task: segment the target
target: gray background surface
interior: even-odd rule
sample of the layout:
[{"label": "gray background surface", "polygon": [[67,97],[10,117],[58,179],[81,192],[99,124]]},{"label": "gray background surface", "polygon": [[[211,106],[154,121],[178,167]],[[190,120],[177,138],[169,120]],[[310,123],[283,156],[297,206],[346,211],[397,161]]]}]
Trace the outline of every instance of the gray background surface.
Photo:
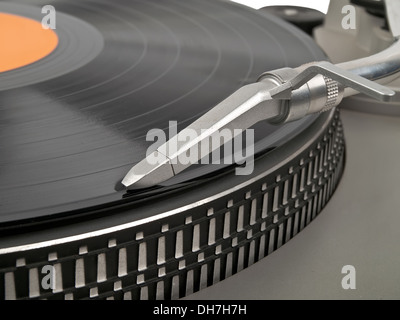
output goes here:
[{"label": "gray background surface", "polygon": [[[266,258],[237,274],[213,286],[192,295],[187,299],[376,299],[400,299],[400,117],[383,116],[342,110],[342,119],[344,124],[347,147],[347,156],[345,172],[341,182],[332,199],[317,218],[311,224],[288,243]],[[344,276],[341,272],[344,265],[353,265],[356,270],[356,290],[344,290],[340,284]]]}]

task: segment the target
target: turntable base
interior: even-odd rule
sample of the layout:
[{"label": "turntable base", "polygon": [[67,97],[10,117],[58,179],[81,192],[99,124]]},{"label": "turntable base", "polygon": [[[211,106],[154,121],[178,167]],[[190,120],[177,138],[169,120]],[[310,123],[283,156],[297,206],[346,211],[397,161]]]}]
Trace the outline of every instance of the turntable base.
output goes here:
[{"label": "turntable base", "polygon": [[[276,18],[228,2],[192,0],[190,5],[176,0],[161,1],[121,0],[114,4],[98,0],[96,6],[80,1],[60,1],[60,44],[67,44],[64,32],[70,30],[78,40],[85,36],[89,41],[80,48],[84,61],[74,53],[74,59],[85,62],[75,69],[64,66],[56,72],[37,76],[53,61],[49,59],[2,73],[6,80],[0,86],[4,124],[0,137],[3,157],[0,184],[0,299],[177,299],[189,295],[188,299],[375,299],[400,297],[400,281],[398,234],[400,197],[396,194],[400,177],[399,167],[400,118],[343,111],[343,119],[349,148],[346,154],[344,135],[339,113],[334,110],[281,127],[256,125],[256,145],[255,170],[249,178],[232,175],[233,167],[191,169],[161,185],[132,192],[120,189],[121,179],[132,165],[142,159],[148,146],[143,139],[150,128],[164,128],[173,115],[182,128],[242,85],[255,81],[261,71],[302,64],[311,60],[325,60],[326,56],[309,37]],[[342,268],[348,265],[355,266],[357,290],[344,290]],[[57,276],[54,288],[41,287],[42,267],[51,266]],[[30,0],[19,0],[16,8],[0,7],[28,17]],[[50,57],[55,58],[62,52],[69,57],[69,52],[59,45]],[[297,237],[297,241],[288,241],[315,219],[314,223]],[[338,185],[344,169],[343,182]]]},{"label": "turntable base", "polygon": [[[341,115],[346,131],[347,153],[345,173],[337,190],[322,214],[303,232],[296,237],[296,241],[290,242],[270,256],[236,275],[218,284],[190,296],[190,299],[379,299],[398,299],[400,295],[400,249],[398,242],[400,219],[399,211],[400,201],[397,190],[400,179],[400,171],[396,170],[400,157],[400,117],[381,116],[342,110]],[[341,272],[344,265],[353,265],[356,270],[356,290],[344,290],[340,284],[344,276]],[[375,150],[371,152],[371,145]]]}]

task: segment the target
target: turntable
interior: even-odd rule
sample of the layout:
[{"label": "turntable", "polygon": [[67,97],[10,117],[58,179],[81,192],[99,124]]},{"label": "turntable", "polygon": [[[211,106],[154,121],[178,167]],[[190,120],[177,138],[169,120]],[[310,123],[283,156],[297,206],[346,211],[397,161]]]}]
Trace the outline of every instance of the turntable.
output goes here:
[{"label": "turntable", "polygon": [[[358,35],[334,32],[339,6],[333,3],[323,25],[314,30],[315,40],[299,29],[263,10],[255,10],[233,2],[204,0],[64,1],[20,0],[0,3],[0,17],[7,49],[0,56],[0,124],[0,299],[176,299],[186,297],[223,298],[220,289],[244,285],[240,278],[263,268],[286,271],[281,265],[296,266],[313,252],[342,233],[343,213],[357,211],[349,199],[359,194],[354,190],[341,201],[339,194],[349,192],[348,178],[360,184],[390,189],[393,198],[396,189],[389,184],[397,175],[394,158],[384,157],[388,174],[379,177],[378,162],[364,172],[366,159],[349,158],[357,149],[359,158],[368,153],[369,163],[381,158],[379,151],[385,143],[379,143],[372,132],[360,132],[373,122],[375,131],[384,130],[388,136],[398,121],[395,111],[388,117],[360,112],[367,103],[368,111],[397,110],[396,79],[400,68],[399,29],[396,18],[400,8],[395,1],[385,0],[386,10],[358,7],[362,20],[375,31],[378,45],[362,46],[366,53],[352,52],[345,59],[330,46],[337,38],[348,44]],[[234,149],[241,161],[225,161],[230,142],[239,136],[235,130],[246,132],[239,146],[252,137],[250,153]],[[353,201],[364,204],[380,203],[383,190],[369,199],[368,192]],[[54,9],[55,28],[44,28],[43,18]],[[230,139],[211,139],[224,129],[234,133]],[[236,290],[224,291],[225,298],[242,298]],[[277,291],[271,280],[260,281],[256,280],[282,294],[287,286]],[[376,229],[375,213],[364,218]],[[338,104],[357,108],[357,112],[337,109]],[[394,144],[386,147],[394,154],[400,149]],[[379,229],[391,236],[390,225]],[[189,155],[195,159],[194,163],[182,162]],[[375,236],[374,245],[387,241]],[[252,298],[264,297],[254,289]],[[394,211],[398,203],[393,202],[387,207]],[[161,142],[162,132],[171,133]],[[361,140],[364,150],[354,147]],[[359,131],[348,135],[349,127]]]}]

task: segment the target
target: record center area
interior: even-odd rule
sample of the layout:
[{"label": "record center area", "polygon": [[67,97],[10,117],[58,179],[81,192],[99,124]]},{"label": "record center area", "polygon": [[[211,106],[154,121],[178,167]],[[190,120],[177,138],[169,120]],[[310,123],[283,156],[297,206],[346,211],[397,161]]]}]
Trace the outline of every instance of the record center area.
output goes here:
[{"label": "record center area", "polygon": [[0,12],[0,28],[2,31],[2,48],[0,51],[0,73],[28,65],[42,59],[54,51],[58,44],[58,35],[52,30],[43,28],[41,23],[37,21],[23,17]]}]

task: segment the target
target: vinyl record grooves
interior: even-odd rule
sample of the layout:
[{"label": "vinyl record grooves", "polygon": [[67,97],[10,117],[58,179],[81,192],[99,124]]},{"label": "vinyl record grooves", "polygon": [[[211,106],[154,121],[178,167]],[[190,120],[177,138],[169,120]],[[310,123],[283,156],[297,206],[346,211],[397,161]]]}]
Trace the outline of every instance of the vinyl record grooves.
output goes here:
[{"label": "vinyl record grooves", "polygon": [[[149,145],[145,138],[148,131],[154,128],[167,129],[169,121],[176,120],[181,129],[244,84],[256,80],[262,70],[298,65],[305,62],[324,58],[322,52],[305,36],[280,22],[231,3],[205,1],[119,1],[111,3],[106,1],[58,1],[53,3],[59,12],[60,45],[52,55],[32,65],[2,74],[12,86],[35,75],[35,84],[1,91],[1,172],[0,187],[3,207],[0,223],[37,218],[100,205],[121,199],[124,192],[116,192],[115,186],[131,166],[143,158]],[[259,142],[274,133],[260,148],[275,147],[305,123],[282,129],[261,124],[257,134]],[[41,11],[32,9],[32,5],[41,5],[40,1],[18,1],[0,6],[1,10],[24,14],[28,11],[41,15]],[[76,60],[87,63],[75,70]],[[88,49],[79,37],[83,35],[87,40]],[[195,172],[187,178],[196,178],[200,174]],[[46,74],[37,73],[45,67]],[[81,34],[72,25],[77,25]]]},{"label": "vinyl record grooves", "polygon": [[[339,115],[334,111],[279,127],[261,123],[256,126],[256,169],[251,176],[237,177],[231,167],[215,166],[197,166],[153,189],[127,193],[119,184],[126,172],[144,157],[151,142],[146,142],[146,133],[153,128],[167,129],[169,121],[177,121],[179,131],[242,86],[256,80],[262,71],[327,59],[325,55],[308,36],[277,18],[230,2],[209,0],[119,1],[27,1],[0,2],[0,12],[11,13],[40,20],[40,8],[47,3],[53,5],[60,16],[57,32],[60,42],[56,50],[47,57],[30,65],[0,74],[6,81],[0,85],[0,199],[0,227],[3,236],[0,240],[0,299],[46,298],[65,299],[103,298],[164,299],[179,298],[219,281],[249,265],[276,249],[300,231],[319,213],[334,191],[342,173],[344,162],[344,141]],[[59,271],[58,287],[52,291],[46,291],[36,286],[38,269],[49,263]]]}]

